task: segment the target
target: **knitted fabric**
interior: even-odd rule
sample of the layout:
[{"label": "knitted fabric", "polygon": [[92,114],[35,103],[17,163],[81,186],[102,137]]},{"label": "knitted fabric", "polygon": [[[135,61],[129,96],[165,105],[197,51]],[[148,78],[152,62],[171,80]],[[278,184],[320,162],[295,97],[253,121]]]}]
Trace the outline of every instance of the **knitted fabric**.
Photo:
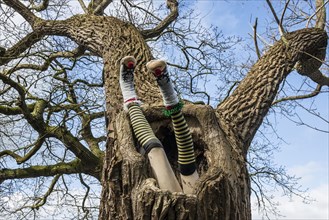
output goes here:
[{"label": "knitted fabric", "polygon": [[120,72],[120,77],[119,81],[124,101],[124,108],[127,112],[128,108],[129,103],[136,103],[140,104],[140,101],[139,101],[135,91],[134,84],[134,70],[136,62],[135,58],[131,56],[126,56],[128,57],[124,57],[121,61]]},{"label": "knitted fabric", "polygon": [[153,131],[150,126],[142,112],[141,108],[137,105],[132,104],[130,105],[129,106],[128,111],[134,133],[139,143],[140,143],[144,150],[146,154],[153,148],[156,147],[163,147],[161,143],[158,139],[154,134]]},{"label": "knitted fabric", "polygon": [[162,95],[164,104],[166,107],[170,106],[174,106],[178,104],[179,100],[176,91],[175,91],[171,80],[167,70],[167,66],[165,62],[161,60],[154,60],[147,63],[147,67],[152,74],[155,76]]},{"label": "knitted fabric", "polygon": [[178,162],[180,169],[181,174],[187,176],[193,174],[196,169],[194,150],[193,142],[191,134],[185,119],[181,111],[174,113],[171,117],[174,129],[175,137],[177,145],[178,151]]}]

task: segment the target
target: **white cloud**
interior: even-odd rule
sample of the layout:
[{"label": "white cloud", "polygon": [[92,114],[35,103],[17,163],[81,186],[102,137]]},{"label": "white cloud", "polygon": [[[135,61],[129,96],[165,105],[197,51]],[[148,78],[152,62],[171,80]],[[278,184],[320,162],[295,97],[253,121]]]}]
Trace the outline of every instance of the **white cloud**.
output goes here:
[{"label": "white cloud", "polygon": [[302,177],[300,183],[303,185],[311,187],[311,186],[316,185],[327,183],[328,183],[328,160],[327,162],[323,161],[322,162],[314,161],[309,161],[309,162],[303,165],[298,165],[291,167],[288,171],[290,174],[295,175],[298,177]]},{"label": "white cloud", "polygon": [[[328,164],[323,164],[320,162],[310,161],[305,164],[293,166],[288,169],[289,173],[301,178],[300,183],[304,188],[311,187],[307,193],[310,198],[314,199],[314,201],[307,203],[303,202],[303,199],[296,196],[292,196],[292,198],[282,197],[280,192],[275,193],[275,201],[279,203],[278,209],[282,217],[276,217],[270,214],[271,219],[282,219],[291,220],[295,219],[302,220],[325,220],[329,219],[329,197],[328,168]],[[262,219],[262,215],[258,213],[257,207],[254,205],[256,200],[252,196],[253,214],[253,220]]]},{"label": "white cloud", "polygon": [[[290,220],[294,219],[303,220],[329,219],[329,214],[328,209],[329,205],[328,198],[328,191],[329,185],[325,184],[309,191],[310,197],[317,199],[309,204],[303,202],[301,198],[294,196],[290,199],[286,197],[281,197],[279,204],[278,209],[282,217],[275,218],[274,216],[269,216],[273,219],[282,219]],[[256,208],[254,208],[253,213],[253,218],[254,220],[258,219],[262,219],[262,216],[258,212]]]}]

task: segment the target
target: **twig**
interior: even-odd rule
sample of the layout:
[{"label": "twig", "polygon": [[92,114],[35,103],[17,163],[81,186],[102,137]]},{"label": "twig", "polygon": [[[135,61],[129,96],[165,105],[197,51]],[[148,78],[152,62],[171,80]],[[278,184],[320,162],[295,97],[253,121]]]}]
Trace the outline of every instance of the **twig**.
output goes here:
[{"label": "twig", "polygon": [[88,10],[83,1],[84,0],[79,0],[77,1],[81,4],[80,5],[85,13],[88,13]]},{"label": "twig", "polygon": [[281,102],[286,101],[290,101],[304,99],[315,97],[317,95],[321,92],[322,85],[317,85],[316,89],[312,92],[309,94],[297,96],[293,96],[287,97],[277,100],[272,103],[272,107],[273,106]]},{"label": "twig", "polygon": [[[320,6],[319,2],[322,0],[317,0],[316,2],[317,8],[314,14],[310,16],[307,22],[306,28],[307,27],[308,29],[311,20],[314,16],[318,14],[329,1],[329,0],[326,0],[320,7],[319,4]],[[318,15],[318,18],[316,22],[316,27],[323,29],[324,29],[326,16],[326,12],[327,11],[323,10],[323,14],[324,14],[322,18],[321,19],[321,15]]]},{"label": "twig", "polygon": [[279,31],[281,36],[283,36],[284,32],[285,34],[284,28],[283,28],[281,23],[280,20],[279,20],[277,15],[270,1],[271,0],[266,0],[267,4],[268,4],[275,19],[279,27]]},{"label": "twig", "polygon": [[254,36],[253,37],[256,51],[256,53],[259,60],[261,57],[260,51],[258,46],[257,35],[257,23],[258,19],[256,17],[255,22],[255,23],[253,27],[254,32]]}]

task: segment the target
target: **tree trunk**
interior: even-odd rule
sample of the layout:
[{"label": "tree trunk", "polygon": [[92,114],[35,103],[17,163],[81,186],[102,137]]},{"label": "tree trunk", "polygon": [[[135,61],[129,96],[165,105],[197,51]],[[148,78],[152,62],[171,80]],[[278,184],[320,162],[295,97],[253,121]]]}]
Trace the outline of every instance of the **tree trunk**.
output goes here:
[{"label": "tree trunk", "polygon": [[[316,56],[320,51],[325,50],[327,43],[327,35],[319,29],[305,29],[288,34],[274,46],[254,66],[232,95],[214,110],[210,106],[186,105],[183,112],[191,129],[197,155],[198,170],[200,177],[195,194],[191,195],[180,193],[170,193],[159,189],[152,175],[150,167],[146,158],[138,153],[137,144],[133,137],[128,118],[124,112],[117,106],[115,114],[111,113],[112,125],[112,135],[109,139],[103,173],[102,182],[103,188],[100,211],[100,219],[223,219],[246,220],[251,219],[250,196],[250,185],[245,158],[251,141],[262,121],[269,109],[281,82],[293,69],[294,65],[299,61],[311,56]],[[176,157],[177,151],[174,140],[170,121],[161,115],[161,110],[156,105],[144,108],[147,118],[157,136],[164,143],[165,149],[173,167],[177,172]],[[104,67],[110,72],[117,71],[118,67],[113,64],[108,66]],[[147,91],[144,85],[137,79],[137,88]],[[116,82],[111,81],[105,89],[111,94],[111,87],[107,87]],[[113,96],[107,96],[110,103]],[[138,42],[145,45],[141,38]],[[144,57],[140,53],[138,57]]]},{"label": "tree trunk", "polygon": [[[100,219],[238,219],[251,220],[250,199],[250,185],[244,157],[233,149],[226,139],[224,134],[219,125],[214,109],[208,106],[198,105],[186,105],[183,111],[191,130],[196,149],[198,168],[201,178],[197,185],[195,194],[191,195],[180,193],[172,193],[160,190],[152,176],[151,170],[146,158],[136,151],[136,144],[130,127],[129,120],[125,112],[117,114],[114,127],[117,136],[109,145],[107,149],[102,182],[103,190],[101,204]],[[177,171],[176,156],[177,149],[174,143],[173,129],[171,125],[170,120],[161,115],[161,109],[156,107],[150,107],[145,109],[146,116],[156,134],[164,145],[173,169]]]},{"label": "tree trunk", "polygon": [[[233,93],[214,110],[210,106],[196,105],[186,105],[183,110],[191,130],[196,150],[198,171],[201,177],[197,184],[195,194],[172,193],[159,189],[154,179],[147,159],[138,152],[137,143],[132,132],[128,118],[122,107],[122,97],[119,85],[119,62],[122,57],[133,54],[137,59],[135,81],[137,92],[145,103],[144,110],[146,116],[158,138],[162,141],[173,169],[177,172],[177,149],[175,144],[173,130],[170,120],[164,117],[161,110],[158,106],[162,101],[154,78],[146,70],[146,63],[152,59],[152,54],[139,30],[131,24],[123,22],[113,17],[89,16],[75,16],[63,21],[35,21],[34,31],[41,36],[47,35],[60,35],[69,37],[81,46],[87,48],[104,59],[104,73],[108,129],[108,139],[105,160],[103,165],[102,182],[103,191],[101,196],[100,213],[99,219],[222,219],[247,220],[251,219],[250,196],[250,184],[245,161],[249,144],[269,109],[281,82],[290,73],[298,61],[305,65],[298,69],[317,69],[322,64],[311,57],[321,57],[324,53],[327,43],[327,36],[325,32],[319,29],[305,29],[287,34],[284,38],[275,44],[255,65]],[[31,35],[6,54],[0,62],[7,62],[6,57],[28,48],[35,36]]]}]

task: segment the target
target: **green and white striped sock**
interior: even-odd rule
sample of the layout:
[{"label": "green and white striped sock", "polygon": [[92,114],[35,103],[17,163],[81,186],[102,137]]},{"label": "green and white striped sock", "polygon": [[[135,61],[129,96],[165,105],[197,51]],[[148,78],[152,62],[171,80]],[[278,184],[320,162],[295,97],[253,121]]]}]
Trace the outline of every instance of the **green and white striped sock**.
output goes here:
[{"label": "green and white striped sock", "polygon": [[165,113],[167,116],[171,116],[172,121],[178,150],[178,162],[180,169],[181,174],[187,176],[193,174],[196,169],[196,164],[195,159],[193,142],[191,134],[185,119],[181,111],[182,105],[179,101],[177,94],[175,91],[167,71],[167,66],[165,62],[161,60],[155,60],[148,63],[147,67],[151,73],[152,72],[156,79],[160,88],[160,92],[162,93],[164,103],[166,108]]},{"label": "green and white striped sock", "polygon": [[189,129],[185,119],[181,111],[178,112],[173,114],[172,113],[171,117],[174,129],[175,137],[177,145],[178,151],[178,162],[180,169],[181,174],[187,176],[193,174],[196,169],[195,157],[194,152],[194,147],[192,137]]},{"label": "green and white striped sock", "polygon": [[130,118],[134,133],[138,141],[141,145],[145,151],[146,155],[152,148],[157,147],[163,147],[161,142],[159,140],[155,135],[153,131],[142,112],[141,108],[136,104],[133,104],[129,105],[128,110]]}]

